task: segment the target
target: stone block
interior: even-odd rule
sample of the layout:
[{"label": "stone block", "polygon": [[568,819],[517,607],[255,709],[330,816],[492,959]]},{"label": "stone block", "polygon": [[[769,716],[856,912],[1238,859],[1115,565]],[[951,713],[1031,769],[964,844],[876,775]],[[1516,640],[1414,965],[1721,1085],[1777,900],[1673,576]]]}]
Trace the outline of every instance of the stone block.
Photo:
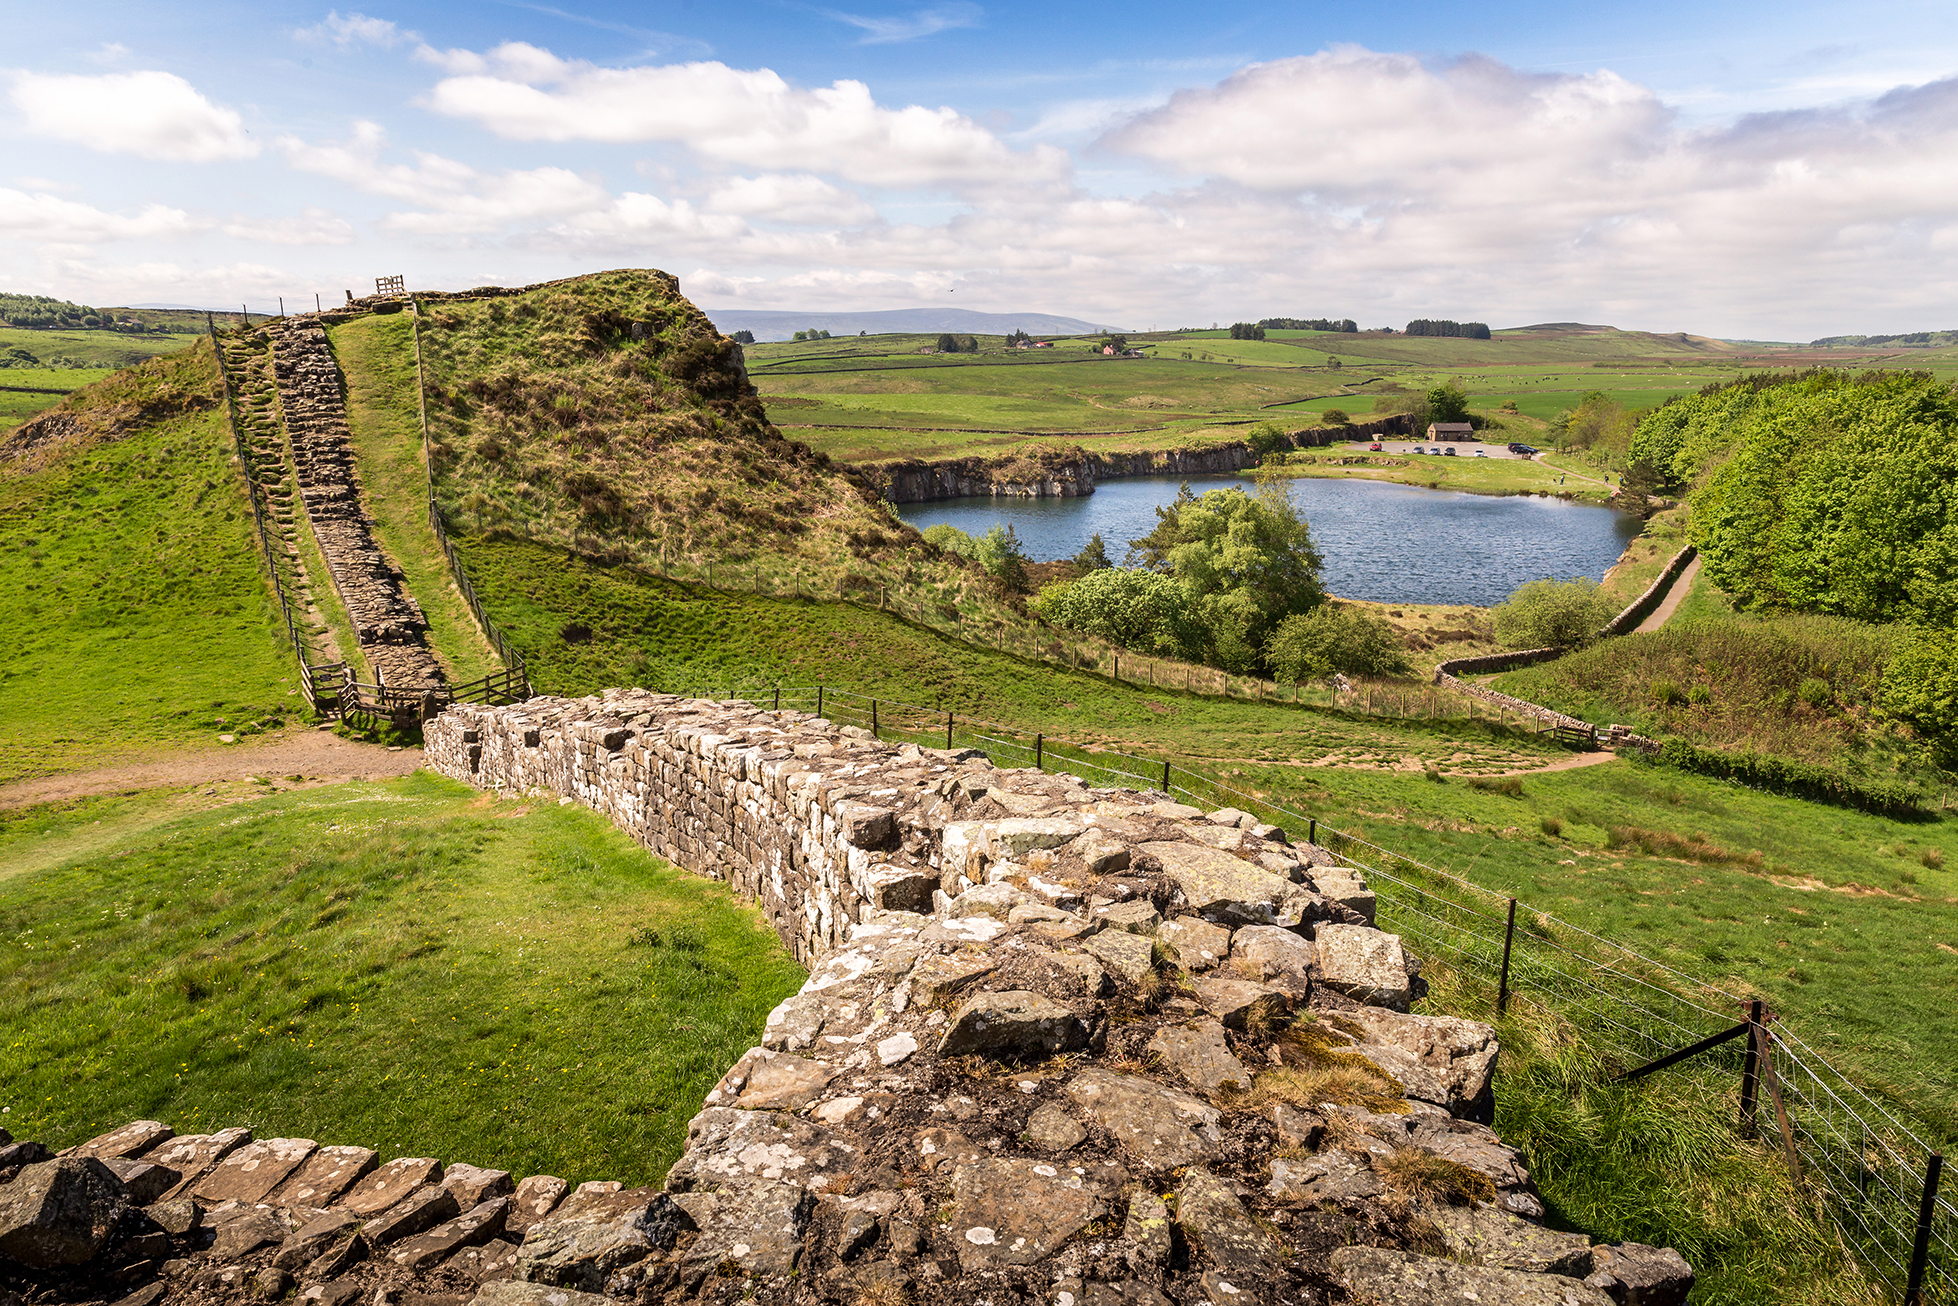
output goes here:
[{"label": "stone block", "polygon": [[1265,871],[1229,853],[1197,843],[1155,842],[1143,845],[1141,850],[1158,860],[1190,909],[1203,918],[1230,925],[1274,925],[1289,928],[1307,921],[1325,919],[1331,909],[1327,901],[1311,891]]},{"label": "stone block", "polygon": [[1211,923],[1194,916],[1183,916],[1168,921],[1160,928],[1159,936],[1174,949],[1181,965],[1192,972],[1212,969],[1229,956],[1232,933],[1229,928]]},{"label": "stone block", "polygon": [[1321,983],[1360,1002],[1406,1012],[1412,997],[1413,977],[1399,937],[1365,926],[1325,923],[1313,932]]},{"label": "stone block", "polygon": [[1350,1246],[1334,1249],[1329,1260],[1335,1277],[1358,1306],[1430,1306],[1438,1302],[1476,1301],[1514,1306],[1610,1306],[1612,1299],[1603,1292],[1564,1276],[1532,1274],[1511,1270],[1461,1265],[1457,1262],[1381,1248]]},{"label": "stone block", "polygon": [[402,1241],[387,1254],[390,1260],[411,1270],[426,1270],[444,1262],[463,1248],[488,1242],[502,1233],[511,1201],[508,1196],[499,1196],[480,1203],[465,1213]]},{"label": "stone block", "polygon": [[229,1154],[194,1184],[192,1194],[210,1204],[232,1201],[256,1203],[264,1199],[303,1163],[318,1148],[314,1140],[282,1138],[256,1141],[242,1146]]},{"label": "stone block", "polygon": [[1392,1075],[1409,1096],[1439,1105],[1455,1116],[1487,1122],[1493,1118],[1493,1079],[1499,1047],[1495,1032],[1488,1024],[1442,1016],[1411,1015],[1385,1008],[1368,1006],[1342,1013],[1342,1019],[1364,1031],[1355,1050]]},{"label": "stone block", "polygon": [[98,1157],[123,1183],[128,1202],[133,1206],[146,1207],[157,1201],[181,1182],[183,1176],[177,1171],[121,1155]]},{"label": "stone block", "polygon": [[1091,1067],[1078,1073],[1063,1089],[1069,1098],[1100,1127],[1110,1134],[1133,1156],[1151,1169],[1162,1172],[1206,1161],[1215,1155],[1220,1142],[1220,1112],[1201,1099],[1136,1076]]},{"label": "stone block", "polygon": [[1280,990],[1261,984],[1214,975],[1199,976],[1191,982],[1198,1001],[1229,1028],[1242,1029],[1268,1025],[1282,1016],[1290,1007],[1290,997]]},{"label": "stone block", "polygon": [[1091,920],[1105,929],[1118,930],[1144,935],[1154,935],[1163,920],[1152,903],[1144,898],[1130,901],[1114,903],[1094,908],[1090,914]]},{"label": "stone block", "polygon": [[1255,1283],[1276,1277],[1291,1254],[1264,1225],[1253,1219],[1227,1184],[1202,1168],[1188,1170],[1178,1191],[1177,1220],[1191,1245],[1202,1252],[1221,1273],[1241,1283]]},{"label": "stone block", "polygon": [[467,1212],[485,1202],[515,1193],[515,1185],[508,1171],[481,1168],[463,1163],[447,1165],[440,1185],[454,1194],[459,1205]]},{"label": "stone block", "polygon": [[1028,1265],[1047,1257],[1106,1207],[1099,1195],[1078,1182],[1068,1185],[1073,1173],[1044,1162],[987,1158],[960,1167],[952,1173],[952,1235],[958,1250],[961,1271],[970,1274],[1007,1266]]},{"label": "stone block", "polygon": [[1105,930],[1088,937],[1082,945],[1104,966],[1136,987],[1146,986],[1154,976],[1153,956],[1154,942],[1151,937],[1118,930]]},{"label": "stone block", "polygon": [[273,1205],[322,1208],[330,1206],[358,1182],[376,1168],[378,1157],[374,1150],[361,1147],[330,1145],[318,1149],[299,1166],[267,1199]]},{"label": "stone block", "polygon": [[1180,1025],[1166,1025],[1158,1029],[1146,1046],[1195,1089],[1211,1097],[1230,1087],[1237,1091],[1249,1091],[1252,1077],[1241,1061],[1229,1051],[1223,1026],[1215,1020],[1203,1020]]},{"label": "stone block", "polygon": [[27,1165],[8,1183],[0,1187],[0,1256],[33,1268],[47,1269],[84,1264],[102,1251],[129,1205],[122,1183],[102,1161],[94,1157],[68,1157]]},{"label": "stone block", "polygon": [[1274,1159],[1271,1163],[1268,1190],[1272,1196],[1284,1200],[1312,1203],[1323,1201],[1362,1201],[1376,1197],[1384,1190],[1364,1154],[1335,1149],[1300,1159]]},{"label": "stone block", "polygon": [[1088,1138],[1087,1131],[1056,1103],[1048,1102],[1042,1104],[1031,1113],[1025,1133],[1027,1140],[1035,1146],[1060,1151],[1070,1150]]},{"label": "stone block", "polygon": [[1582,1234],[1555,1232],[1484,1203],[1463,1207],[1430,1203],[1419,1213],[1440,1232],[1444,1248],[1452,1258],[1466,1263],[1539,1274],[1554,1274],[1581,1279],[1593,1273],[1594,1260],[1589,1239]]},{"label": "stone block", "polygon": [[173,1138],[175,1133],[171,1128],[156,1121],[141,1120],[129,1123],[91,1139],[72,1150],[72,1155],[97,1157],[106,1161],[115,1158],[136,1158]]},{"label": "stone block", "polygon": [[678,1235],[692,1221],[667,1193],[642,1188],[597,1195],[587,1200],[566,1202],[556,1212],[530,1226],[519,1251],[516,1274],[518,1279],[583,1291],[603,1291],[609,1277],[616,1271],[671,1248]]},{"label": "stone block", "polygon": [[815,1100],[842,1068],[790,1054],[756,1049],[743,1059],[747,1067],[746,1081],[735,1104],[748,1110],[797,1110]]},{"label": "stone block", "polygon": [[253,1138],[251,1130],[242,1127],[228,1129],[209,1135],[175,1136],[142,1153],[138,1159],[178,1171],[185,1177],[167,1197],[184,1196],[206,1172],[234,1150],[251,1142]]},{"label": "stone block", "polygon": [[1080,1019],[1065,1007],[1037,993],[1025,991],[983,991],[967,999],[948,1023],[938,1051],[941,1056],[950,1057],[976,1054],[1000,1056],[1045,1057],[1085,1046],[1088,1032]]},{"label": "stone block", "polygon": [[1584,1281],[1585,1286],[1601,1291],[1618,1306],[1684,1306],[1695,1281],[1694,1270],[1676,1250],[1631,1243],[1598,1246],[1592,1249],[1594,1270]]},{"label": "stone block", "polygon": [[483,1285],[474,1300],[474,1306],[617,1306],[614,1300],[603,1295],[569,1289],[548,1284],[517,1279],[501,1279]]},{"label": "stone block", "polygon": [[460,1214],[459,1204],[453,1193],[431,1184],[411,1193],[369,1220],[362,1227],[362,1234],[377,1247],[384,1247],[423,1232]]},{"label": "stone block", "polygon": [[374,1169],[352,1186],[339,1200],[339,1204],[359,1215],[375,1216],[388,1209],[408,1195],[426,1186],[439,1184],[443,1176],[442,1163],[432,1158],[398,1158]]}]

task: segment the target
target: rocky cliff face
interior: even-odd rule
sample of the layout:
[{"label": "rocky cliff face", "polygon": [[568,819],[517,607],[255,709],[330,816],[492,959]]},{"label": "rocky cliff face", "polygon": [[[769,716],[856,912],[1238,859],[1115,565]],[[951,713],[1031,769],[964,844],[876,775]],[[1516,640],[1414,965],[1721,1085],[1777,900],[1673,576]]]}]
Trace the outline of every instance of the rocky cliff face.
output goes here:
[{"label": "rocky cliff face", "polygon": [[663,1188],[632,1190],[459,1166],[232,1132],[182,1139],[142,1121],[53,1160],[31,1149],[0,1175],[1,1285],[55,1301],[127,1300],[129,1306],[296,1296],[326,1306],[606,1306],[619,1302],[1191,1304],[1482,1301],[1572,1306],[1683,1301],[1692,1273],[1675,1253],[1551,1231],[1522,1159],[1489,1128],[1497,1044],[1490,1026],[1422,1012],[1420,962],[1374,923],[1374,898],[1355,869],[1238,811],[1203,812],[1150,793],[1089,788],[1072,776],[995,769],[978,754],[893,745],[806,715],[616,691],[599,698],[451,710],[428,727],[428,756],[441,771],[486,788],[573,797],[680,865],[752,895],[811,973],[709,1095]]},{"label": "rocky cliff face", "polygon": [[[936,461],[912,460],[874,464],[864,471],[888,501],[895,503],[922,502],[968,497],[1075,497],[1093,493],[1098,481],[1135,476],[1186,476],[1225,475],[1258,465],[1261,457],[1241,441],[1199,448],[1115,453],[1090,453],[1076,446],[1062,445],[1046,450],[1021,450],[1000,458],[971,457]],[[1334,430],[1318,428],[1297,431],[1288,436],[1294,448],[1325,447],[1337,440],[1368,439],[1402,430],[1407,419],[1399,415]]]}]

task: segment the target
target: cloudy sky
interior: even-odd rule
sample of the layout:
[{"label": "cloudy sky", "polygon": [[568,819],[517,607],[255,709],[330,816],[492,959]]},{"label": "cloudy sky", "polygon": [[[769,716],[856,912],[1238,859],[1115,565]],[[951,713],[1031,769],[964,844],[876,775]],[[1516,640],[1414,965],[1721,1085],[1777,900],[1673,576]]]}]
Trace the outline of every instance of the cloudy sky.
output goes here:
[{"label": "cloudy sky", "polygon": [[1258,4],[792,0],[444,4],[358,0],[359,8],[206,0],[193,4],[14,5],[0,83],[0,288],[100,303],[289,304],[371,288],[374,275],[399,272],[421,289],[520,283],[615,266],[661,267],[707,308],[866,309],[948,304],[1166,327],[1275,315],[1355,317],[1366,327],[1443,316],[1504,326],[1559,319],[1767,340],[1958,325],[1958,5],[1909,0],[1837,4]]}]

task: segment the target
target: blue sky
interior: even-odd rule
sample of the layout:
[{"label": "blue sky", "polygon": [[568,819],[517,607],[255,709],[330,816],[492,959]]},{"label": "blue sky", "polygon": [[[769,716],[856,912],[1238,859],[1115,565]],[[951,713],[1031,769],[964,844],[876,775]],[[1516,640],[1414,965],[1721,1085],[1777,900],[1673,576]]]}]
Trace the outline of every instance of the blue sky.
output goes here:
[{"label": "blue sky", "polygon": [[395,5],[365,0],[360,8],[264,4],[45,6],[11,15],[0,90],[0,287],[98,302],[290,303],[364,287],[390,271],[425,289],[528,282],[611,266],[661,266],[705,307],[864,309],[946,304],[1164,326],[1276,315],[1351,316],[1370,326],[1445,316],[1507,325],[1569,319],[1775,340],[1958,325],[1958,7],[1913,3],[1822,5],[1077,5],[748,3]]}]

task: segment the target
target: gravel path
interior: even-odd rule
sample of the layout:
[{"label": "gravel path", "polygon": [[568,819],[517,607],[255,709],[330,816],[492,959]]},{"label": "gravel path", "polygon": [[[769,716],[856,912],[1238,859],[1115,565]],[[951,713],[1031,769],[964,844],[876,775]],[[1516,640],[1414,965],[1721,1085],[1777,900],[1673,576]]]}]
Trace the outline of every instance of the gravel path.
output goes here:
[{"label": "gravel path", "polygon": [[1661,604],[1643,621],[1638,625],[1633,633],[1647,633],[1659,630],[1674,613],[1689,593],[1699,573],[1702,559],[1697,554],[1674,580]]}]

